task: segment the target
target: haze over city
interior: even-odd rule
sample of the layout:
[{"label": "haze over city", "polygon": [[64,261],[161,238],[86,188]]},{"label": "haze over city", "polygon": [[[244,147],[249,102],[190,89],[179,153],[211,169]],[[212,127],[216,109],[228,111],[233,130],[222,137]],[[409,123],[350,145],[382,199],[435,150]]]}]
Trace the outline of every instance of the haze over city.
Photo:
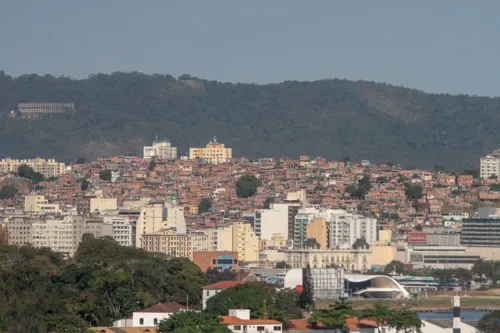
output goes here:
[{"label": "haze over city", "polygon": [[292,80],[315,80],[334,77],[375,81],[421,89],[427,92],[500,96],[500,69],[497,65],[500,54],[500,46],[495,42],[500,31],[497,14],[500,10],[500,2],[492,0],[476,1],[454,0],[407,2],[386,0],[378,1],[254,1],[248,2],[192,0],[179,2],[151,0],[146,3],[130,0],[90,1],[71,1],[5,0],[0,5],[0,39],[2,43],[1,70],[15,76],[30,73],[61,75],[83,78],[91,74],[113,71],[134,71],[178,75],[189,74],[203,78],[222,81],[264,83]]},{"label": "haze over city", "polygon": [[299,1],[111,0],[103,1],[22,0],[0,2],[0,284],[0,333],[306,333],[335,332],[366,333],[500,333],[500,104],[500,90],[498,1]]}]

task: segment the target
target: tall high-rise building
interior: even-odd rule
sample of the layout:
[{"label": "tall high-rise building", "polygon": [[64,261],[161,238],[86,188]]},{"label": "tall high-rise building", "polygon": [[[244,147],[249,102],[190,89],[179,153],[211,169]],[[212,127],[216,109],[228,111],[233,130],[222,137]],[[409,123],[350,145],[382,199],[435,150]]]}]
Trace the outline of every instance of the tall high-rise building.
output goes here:
[{"label": "tall high-rise building", "polygon": [[226,148],[224,144],[217,142],[216,137],[207,144],[205,148],[190,148],[189,155],[189,159],[197,159],[204,160],[212,164],[216,164],[228,162],[232,157],[232,148]]},{"label": "tall high-rise building", "polygon": [[159,140],[161,141],[155,140],[151,146],[143,146],[143,155],[144,159],[151,159],[152,157],[156,157],[162,159],[177,159],[177,147],[172,146],[170,142],[166,140]]}]

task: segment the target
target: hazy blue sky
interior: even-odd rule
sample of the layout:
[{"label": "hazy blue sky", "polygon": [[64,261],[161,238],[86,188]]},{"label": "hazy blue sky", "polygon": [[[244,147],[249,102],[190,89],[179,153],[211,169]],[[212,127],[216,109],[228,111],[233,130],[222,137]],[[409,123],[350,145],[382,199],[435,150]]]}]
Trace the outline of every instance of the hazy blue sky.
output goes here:
[{"label": "hazy blue sky", "polygon": [[425,0],[411,1],[391,0],[339,1],[249,0],[245,1],[187,0],[0,0],[0,69],[14,76],[26,73],[63,75],[81,78],[93,73],[112,71],[140,71],[148,73],[166,73],[178,76],[185,73],[200,77],[224,81],[265,83],[287,80],[313,80],[333,77],[379,81],[417,88],[427,91],[500,96],[500,0]]}]

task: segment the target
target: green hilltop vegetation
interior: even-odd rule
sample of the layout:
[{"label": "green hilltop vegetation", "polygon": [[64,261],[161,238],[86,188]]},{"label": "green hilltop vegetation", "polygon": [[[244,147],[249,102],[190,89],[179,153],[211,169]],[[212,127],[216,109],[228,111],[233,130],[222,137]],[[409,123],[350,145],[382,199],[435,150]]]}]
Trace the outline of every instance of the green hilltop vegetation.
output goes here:
[{"label": "green hilltop vegetation", "polygon": [[[310,82],[287,81],[282,83],[261,85],[224,83],[200,79],[185,75],[178,78],[168,75],[147,75],[135,72],[91,75],[88,79],[77,80],[65,77],[26,75],[13,78],[0,71],[0,156],[33,157],[38,155],[73,162],[79,157],[94,158],[100,155],[141,154],[143,145],[149,144],[156,136],[165,136],[184,153],[191,147],[204,145],[213,135],[233,149],[235,156],[245,156],[250,158],[309,155],[338,159],[348,156],[353,160],[368,159],[378,163],[389,161],[407,166],[430,167],[440,164],[458,170],[478,165],[478,157],[495,149],[500,145],[496,127],[500,122],[500,99],[463,95],[429,94],[421,91],[372,82],[333,79]],[[75,102],[76,114],[65,114],[37,120],[27,120],[7,117],[11,110],[17,110],[17,102]]]},{"label": "green hilltop vegetation", "polygon": [[203,274],[197,265],[186,259],[175,258],[169,259],[160,254],[146,252],[139,249],[119,246],[112,238],[96,239],[86,234],[74,258],[66,261],[59,255],[46,248],[39,249],[27,246],[21,247],[0,245],[0,324],[0,332],[30,332],[34,333],[57,332],[79,333],[84,332],[91,326],[111,326],[114,320],[128,318],[132,313],[159,302],[175,301],[186,305],[188,297],[190,304],[198,305],[201,301],[203,280]]}]

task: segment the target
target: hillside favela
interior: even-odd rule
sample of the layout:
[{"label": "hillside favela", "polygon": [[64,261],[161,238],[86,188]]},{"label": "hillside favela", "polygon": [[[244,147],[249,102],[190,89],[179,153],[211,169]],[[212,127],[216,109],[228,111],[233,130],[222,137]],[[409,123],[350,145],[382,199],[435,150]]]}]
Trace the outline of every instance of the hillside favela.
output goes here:
[{"label": "hillside favela", "polygon": [[269,331],[302,332],[348,329],[352,332],[396,331],[399,319],[408,332],[437,327],[447,324],[468,328],[477,326],[478,319],[420,319],[418,313],[457,311],[462,298],[464,310],[489,312],[500,306],[496,291],[499,266],[500,214],[498,203],[500,196],[500,153],[493,152],[476,161],[480,168],[451,173],[443,164],[430,169],[411,169],[389,162],[375,164],[370,161],[334,160],[313,156],[250,159],[233,157],[232,148],[214,138],[179,156],[174,142],[159,138],[143,148],[143,156],[127,155],[99,157],[93,160],[81,158],[70,164],[39,158],[21,160],[6,158],[0,161],[0,227],[2,247],[2,290],[10,306],[20,301],[27,302],[25,307],[2,315],[2,322],[7,328],[29,312],[55,327],[66,325],[102,332],[169,332],[169,319],[205,322],[211,332]]},{"label": "hillside favela", "polygon": [[0,0],[0,269],[0,333],[500,333],[500,47],[495,42],[500,32],[500,1],[279,1],[159,1],[109,0],[105,1]]}]

